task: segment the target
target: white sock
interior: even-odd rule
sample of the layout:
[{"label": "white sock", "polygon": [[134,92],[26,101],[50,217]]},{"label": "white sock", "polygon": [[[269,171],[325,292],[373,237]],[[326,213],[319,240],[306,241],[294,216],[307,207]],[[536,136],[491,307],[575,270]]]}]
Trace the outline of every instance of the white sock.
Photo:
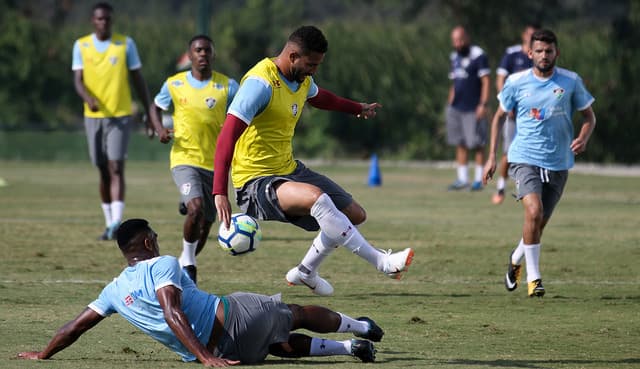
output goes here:
[{"label": "white sock", "polygon": [[331,241],[331,239],[324,234],[322,230],[321,230],[316,237],[300,264],[309,270],[309,274],[313,274],[317,270],[324,259],[339,246],[339,245]]},{"label": "white sock", "polygon": [[483,166],[479,164],[476,164],[475,166],[474,177],[474,181],[477,182],[481,182],[482,180],[483,170]]},{"label": "white sock", "polygon": [[541,278],[539,267],[539,260],[541,244],[534,244],[530,245],[524,244],[524,249],[526,262],[527,274],[527,283]]},{"label": "white sock", "polygon": [[183,250],[179,259],[180,266],[182,267],[190,265],[196,266],[196,254],[195,254],[198,243],[198,239],[194,242],[189,242],[183,239]]},{"label": "white sock", "polygon": [[111,207],[109,203],[102,203],[101,205],[103,212],[105,220],[105,224],[107,228],[108,227],[110,226],[112,222]]},{"label": "white sock", "polygon": [[505,189],[506,179],[505,177],[500,177],[497,179],[497,183],[496,186],[497,190],[503,190]]},{"label": "white sock", "polygon": [[518,245],[511,255],[511,260],[512,264],[516,265],[520,264],[521,260],[524,256],[525,253],[523,239],[521,239]]},{"label": "white sock", "polygon": [[340,326],[337,331],[339,333],[350,332],[354,333],[363,334],[367,333],[369,329],[369,324],[364,321],[360,321],[352,318],[339,312],[338,313],[341,317],[341,321]]},{"label": "white sock", "polygon": [[457,168],[457,176],[459,181],[463,183],[468,183],[468,169],[466,165],[458,165]]},{"label": "white sock", "polygon": [[322,194],[311,208],[310,214],[316,219],[320,226],[321,230],[333,244],[342,245],[370,263],[376,267],[379,271],[383,271],[385,256],[386,254],[371,246],[364,238],[357,229],[342,212],[337,209],[330,197],[326,194]]},{"label": "white sock", "polygon": [[313,337],[311,341],[309,356],[321,356],[344,355],[351,355],[351,340],[340,341],[336,341],[332,340]]},{"label": "white sock", "polygon": [[125,206],[125,203],[122,201],[113,201],[110,205],[111,208],[112,220],[111,224],[118,223],[122,222],[122,217]]}]

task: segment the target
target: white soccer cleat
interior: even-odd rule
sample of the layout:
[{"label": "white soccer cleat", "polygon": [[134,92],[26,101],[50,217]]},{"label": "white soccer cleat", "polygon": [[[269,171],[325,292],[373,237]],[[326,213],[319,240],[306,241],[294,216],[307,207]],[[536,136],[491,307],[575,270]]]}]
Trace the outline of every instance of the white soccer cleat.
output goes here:
[{"label": "white soccer cleat", "polygon": [[328,296],[332,295],[334,290],[330,283],[321,277],[316,273],[309,275],[302,273],[297,266],[289,271],[286,275],[286,280],[289,286],[300,285],[304,285],[311,289],[313,293],[322,296]]},{"label": "white soccer cleat", "polygon": [[401,279],[403,273],[407,271],[411,263],[414,256],[414,252],[411,248],[407,248],[402,251],[394,253],[393,254],[391,249],[385,252],[385,258],[384,267],[382,271],[389,277],[393,279]]}]

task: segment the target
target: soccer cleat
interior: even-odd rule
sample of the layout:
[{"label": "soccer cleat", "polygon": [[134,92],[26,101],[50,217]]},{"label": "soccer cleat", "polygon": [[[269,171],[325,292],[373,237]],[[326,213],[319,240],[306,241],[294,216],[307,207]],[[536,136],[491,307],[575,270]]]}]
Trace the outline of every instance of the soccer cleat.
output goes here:
[{"label": "soccer cleat", "polygon": [[471,186],[470,189],[470,191],[475,192],[480,191],[483,189],[482,182],[478,181],[474,181]]},{"label": "soccer cleat", "polygon": [[197,284],[197,267],[194,265],[187,265],[183,267],[183,269],[189,277],[194,283],[195,284]]},{"label": "soccer cleat", "polygon": [[351,339],[351,354],[355,357],[359,358],[363,362],[375,362],[375,355],[377,351],[374,346],[370,341],[365,340]]},{"label": "soccer cleat", "polygon": [[496,205],[497,205],[501,204],[504,200],[505,196],[504,189],[501,189],[493,195],[492,199],[492,203]]},{"label": "soccer cleat", "polygon": [[402,251],[393,253],[389,250],[385,252],[385,257],[384,266],[382,271],[389,277],[393,279],[401,279],[403,273],[407,271],[411,263],[414,256],[414,252],[411,248],[407,248]]},{"label": "soccer cleat", "polygon": [[117,236],[117,231],[120,225],[120,223],[121,222],[117,221],[113,223],[106,229],[106,232],[107,240],[115,240]]},{"label": "soccer cleat", "polygon": [[186,216],[188,212],[188,210],[186,204],[184,202],[180,202],[179,205],[178,210],[180,215]]},{"label": "soccer cleat", "polygon": [[354,333],[355,336],[366,339],[376,342],[380,342],[384,334],[384,331],[371,319],[367,317],[360,317],[355,320],[366,322],[368,323],[369,327],[366,333],[362,334]]},{"label": "soccer cleat", "polygon": [[536,279],[536,280],[529,282],[528,283],[528,296],[531,297],[543,297],[545,293],[545,290],[543,285],[542,284],[541,279]]},{"label": "soccer cleat", "polygon": [[107,226],[104,231],[98,238],[98,240],[102,241],[106,241],[110,240],[109,237],[109,229]]},{"label": "soccer cleat", "polygon": [[457,180],[448,186],[448,191],[458,191],[466,188],[469,186],[468,183],[460,181],[461,180]]},{"label": "soccer cleat", "polygon": [[311,289],[313,293],[322,296],[328,296],[332,294],[334,289],[329,282],[322,278],[316,273],[311,274],[313,275],[306,274],[301,272],[297,266],[289,271],[286,275],[286,280],[289,286],[300,285],[304,285]]},{"label": "soccer cleat", "polygon": [[514,291],[518,287],[520,280],[522,270],[522,266],[519,264],[513,264],[512,259],[513,250],[509,257],[508,266],[508,270],[505,276],[504,282],[505,286],[508,291]]}]

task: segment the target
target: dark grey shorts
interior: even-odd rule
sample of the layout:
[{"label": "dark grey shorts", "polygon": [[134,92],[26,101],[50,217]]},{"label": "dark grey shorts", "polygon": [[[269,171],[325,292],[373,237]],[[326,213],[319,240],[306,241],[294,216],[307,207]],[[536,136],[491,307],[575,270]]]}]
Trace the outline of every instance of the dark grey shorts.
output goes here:
[{"label": "dark grey shorts", "polygon": [[301,161],[296,161],[297,166],[293,173],[288,175],[259,177],[246,183],[242,188],[236,190],[236,202],[240,209],[245,213],[259,220],[274,220],[291,223],[308,231],[316,231],[320,229],[316,220],[310,215],[299,217],[288,217],[280,207],[276,192],[275,185],[280,182],[291,181],[311,184],[318,187],[331,198],[338,209],[344,209],[353,201],[352,196],[337,184],[327,177],[309,169]]},{"label": "dark grey shorts", "polygon": [[214,222],[216,218],[216,210],[212,193],[213,179],[214,172],[205,169],[192,166],[180,165],[171,169],[173,179],[180,193],[182,202],[187,203],[191,200],[198,197],[202,198],[205,219],[210,222]]},{"label": "dark grey shorts", "polygon": [[125,116],[114,118],[94,118],[84,117],[84,123],[88,146],[89,155],[93,164],[97,166],[104,165],[108,160],[115,161],[121,161],[126,159],[128,145],[132,122],[131,116]]},{"label": "dark grey shorts", "polygon": [[474,149],[483,147],[486,143],[487,139],[487,119],[477,120],[475,111],[465,112],[460,111],[448,105],[446,111],[446,117],[447,139],[448,144],[456,146],[461,145],[469,149]]},{"label": "dark grey shorts", "polygon": [[551,216],[555,207],[561,198],[568,176],[568,171],[553,171],[527,164],[514,163],[510,163],[509,168],[509,176],[514,179],[516,186],[516,195],[518,200],[531,193],[536,193],[540,195],[543,206],[543,218],[548,220]]},{"label": "dark grey shorts", "polygon": [[270,296],[241,292],[237,292],[224,297],[227,301],[226,307],[224,329],[225,331],[219,341],[215,355],[233,360],[239,360],[244,364],[253,364],[263,361],[269,352],[269,346],[275,343],[287,342],[293,325],[293,315],[287,304],[281,302],[279,296]]}]

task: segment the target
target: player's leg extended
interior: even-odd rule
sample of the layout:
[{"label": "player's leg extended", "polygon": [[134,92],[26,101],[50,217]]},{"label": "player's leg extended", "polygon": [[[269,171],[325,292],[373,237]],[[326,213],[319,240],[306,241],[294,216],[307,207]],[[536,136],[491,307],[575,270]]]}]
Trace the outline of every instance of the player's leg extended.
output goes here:
[{"label": "player's leg extended", "polygon": [[541,247],[540,240],[543,224],[543,206],[540,194],[533,191],[522,198],[524,208],[523,243],[526,262],[527,273],[528,291],[529,296],[540,296],[544,295],[544,287],[542,287],[539,265],[540,251]]}]

